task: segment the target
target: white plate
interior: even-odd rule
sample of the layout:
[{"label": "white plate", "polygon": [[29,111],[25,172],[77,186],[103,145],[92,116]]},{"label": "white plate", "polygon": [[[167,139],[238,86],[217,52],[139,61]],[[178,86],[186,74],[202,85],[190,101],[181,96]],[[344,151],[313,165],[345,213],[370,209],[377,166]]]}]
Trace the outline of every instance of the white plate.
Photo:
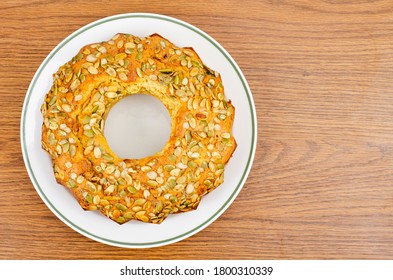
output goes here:
[{"label": "white plate", "polygon": [[[239,67],[224,48],[217,42],[203,31],[183,21],[162,15],[141,13],[117,15],[102,19],[87,25],[76,31],[60,43],[47,57],[40,66],[33,78],[25,98],[21,121],[21,143],[25,164],[33,185],[44,202],[57,217],[70,227],[81,234],[96,241],[115,246],[133,248],[141,248],[161,246],[182,240],[202,230],[218,218],[230,205],[239,193],[247,178],[253,161],[256,145],[257,130],[255,106],[249,87]],[[139,36],[147,36],[156,32],[170,40],[176,45],[183,47],[193,47],[207,66],[221,73],[225,90],[226,97],[231,100],[236,109],[233,133],[238,145],[237,149],[225,169],[225,178],[223,184],[203,198],[197,210],[170,216],[160,225],[150,224],[134,221],[121,225],[116,224],[96,211],[84,211],[66,188],[57,184],[54,177],[50,159],[47,153],[41,149],[41,133],[42,117],[40,111],[40,107],[52,83],[52,74],[56,72],[59,67],[68,61],[85,45],[110,39],[115,33],[127,33]]]}]

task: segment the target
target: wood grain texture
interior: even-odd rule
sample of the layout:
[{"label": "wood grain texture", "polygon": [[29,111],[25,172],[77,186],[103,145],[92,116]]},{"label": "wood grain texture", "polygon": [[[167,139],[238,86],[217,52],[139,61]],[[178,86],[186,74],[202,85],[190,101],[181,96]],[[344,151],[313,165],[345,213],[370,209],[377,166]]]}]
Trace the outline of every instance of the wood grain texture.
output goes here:
[{"label": "wood grain texture", "polygon": [[[0,151],[0,259],[393,259],[393,1],[282,0],[248,1],[135,1],[124,3],[101,1],[14,1],[0,2]],[[72,230],[55,217],[40,199],[29,179],[22,158],[19,137],[20,116],[26,91],[35,72],[50,51],[69,34],[86,24],[103,17],[126,12],[149,12],[169,15],[188,22],[207,32],[226,48],[240,66],[252,90],[258,117],[258,143],[254,164],[244,188],[231,206],[218,220],[201,232],[183,241],[163,247],[151,249],[126,249],[107,246],[88,239]]]}]

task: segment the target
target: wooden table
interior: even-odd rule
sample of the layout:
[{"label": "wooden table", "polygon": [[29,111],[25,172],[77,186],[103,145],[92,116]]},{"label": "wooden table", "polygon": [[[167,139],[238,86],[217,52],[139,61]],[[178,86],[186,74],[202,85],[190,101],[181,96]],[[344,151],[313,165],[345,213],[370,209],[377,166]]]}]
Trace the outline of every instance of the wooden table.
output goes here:
[{"label": "wooden table", "polygon": [[[7,1],[0,3],[0,142],[1,150],[0,165],[0,259],[321,259],[393,259],[393,1],[249,1],[134,1],[120,4],[103,1],[78,1],[62,4],[58,1]],[[79,234],[61,222],[44,204],[33,187],[24,166],[19,139],[19,130],[21,111],[26,91],[35,72],[48,53],[69,34],[86,24],[106,16],[127,12],[148,12],[169,15],[191,23],[208,33],[224,46],[238,63],[249,83],[256,106],[258,121],[258,142],[254,164],[244,188],[229,209],[216,221],[198,234],[175,244],[153,249],[126,249],[113,247],[93,241]]]}]

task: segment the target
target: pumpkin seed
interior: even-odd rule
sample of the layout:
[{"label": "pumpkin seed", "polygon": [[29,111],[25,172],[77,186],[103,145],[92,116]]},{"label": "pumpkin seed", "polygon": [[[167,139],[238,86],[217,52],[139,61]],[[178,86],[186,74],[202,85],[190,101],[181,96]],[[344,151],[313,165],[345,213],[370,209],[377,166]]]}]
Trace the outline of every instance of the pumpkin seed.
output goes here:
[{"label": "pumpkin seed", "polygon": [[76,186],[76,184],[74,180],[70,178],[68,181],[68,186],[71,188],[75,188]]},{"label": "pumpkin seed", "polygon": [[189,183],[186,188],[186,193],[189,194],[193,193],[194,191],[194,184],[190,183]]},{"label": "pumpkin seed", "polygon": [[149,179],[153,180],[157,178],[157,173],[155,171],[151,171],[146,174]]},{"label": "pumpkin seed", "polygon": [[101,158],[102,153],[100,148],[98,147],[94,147],[94,155],[96,159]]},{"label": "pumpkin seed", "polygon": [[120,203],[116,203],[115,206],[118,210],[122,211],[126,211],[127,209],[128,208],[124,205]]},{"label": "pumpkin seed", "polygon": [[106,73],[113,77],[116,77],[117,73],[112,67],[108,67],[105,71]]},{"label": "pumpkin seed", "polygon": [[84,135],[88,137],[93,137],[94,136],[94,132],[90,129],[84,131]]},{"label": "pumpkin seed", "polygon": [[90,74],[95,74],[93,75],[98,74],[98,69],[96,68],[92,65],[87,68],[87,69]]},{"label": "pumpkin seed", "polygon": [[152,180],[148,180],[147,183],[147,185],[154,188],[158,186],[158,183],[156,181]]},{"label": "pumpkin seed", "polygon": [[123,81],[127,81],[128,79],[127,75],[123,72],[120,72],[119,74],[119,78]]},{"label": "pumpkin seed", "polygon": [[148,222],[149,219],[145,216],[146,212],[147,211],[140,211],[136,213],[135,216],[136,218],[142,221],[147,222]]}]

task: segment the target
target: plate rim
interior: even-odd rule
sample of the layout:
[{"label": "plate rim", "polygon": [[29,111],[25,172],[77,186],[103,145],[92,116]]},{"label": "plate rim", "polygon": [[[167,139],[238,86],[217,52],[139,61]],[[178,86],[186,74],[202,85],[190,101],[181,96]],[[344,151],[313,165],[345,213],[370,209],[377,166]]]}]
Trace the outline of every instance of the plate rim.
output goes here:
[{"label": "plate rim", "polygon": [[[51,211],[65,224],[84,236],[104,244],[126,248],[149,248],[167,245],[183,240],[200,231],[215,221],[218,217],[222,215],[225,211],[232,203],[244,185],[249,174],[254,160],[257,142],[257,121],[255,105],[250,88],[241,70],[235,61],[230,55],[218,42],[205,32],[195,26],[176,18],[160,14],[150,13],[126,13],[109,16],[99,19],[81,27],[69,35],[53,48],[36,71],[27,90],[23,105],[20,126],[20,137],[23,159],[29,176],[34,187],[43,201]],[[235,189],[222,206],[214,213],[210,217],[188,231],[166,239],[157,241],[137,243],[120,241],[101,237],[87,230],[80,227],[72,222],[59,211],[46,196],[33,172],[28,153],[25,136],[26,116],[29,102],[35,85],[43,70],[56,53],[66,44],[77,36],[94,27],[116,20],[121,20],[127,18],[150,18],[167,21],[185,27],[193,32],[197,33],[205,39],[219,51],[220,51],[235,71],[246,93],[249,108],[252,122],[251,127],[251,144],[248,156],[247,163]]]}]

